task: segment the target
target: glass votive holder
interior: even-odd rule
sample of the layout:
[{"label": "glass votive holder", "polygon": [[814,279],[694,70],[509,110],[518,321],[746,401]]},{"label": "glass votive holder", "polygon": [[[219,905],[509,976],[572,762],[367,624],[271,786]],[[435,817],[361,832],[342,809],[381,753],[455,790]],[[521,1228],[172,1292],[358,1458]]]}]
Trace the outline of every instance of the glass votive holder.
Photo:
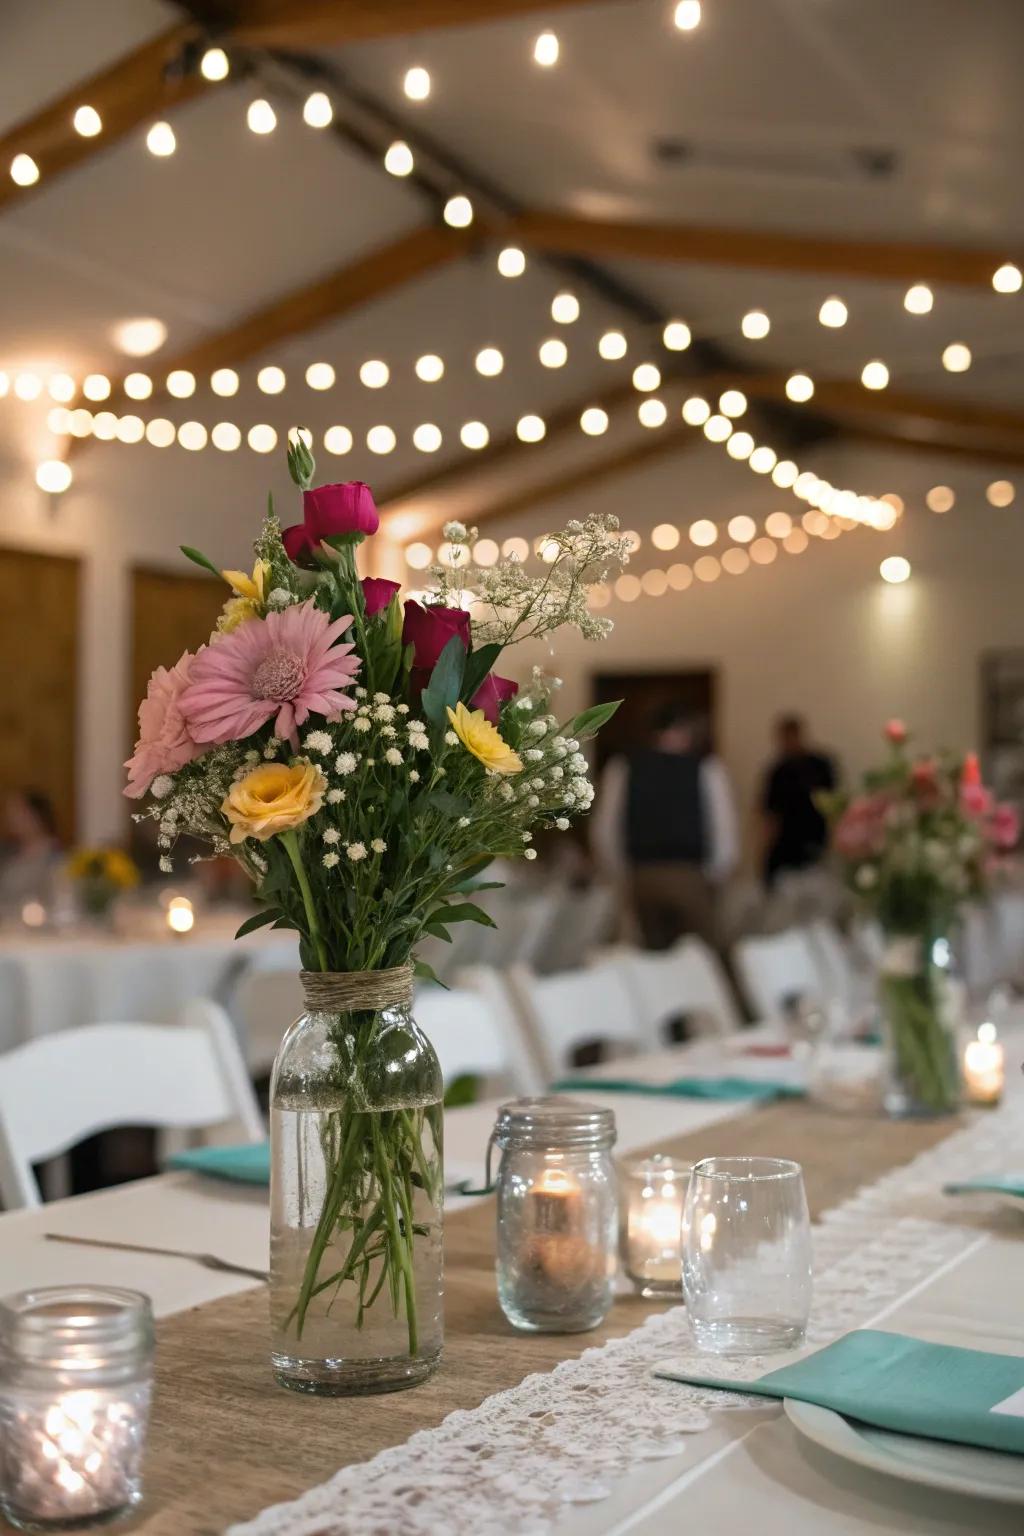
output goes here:
[{"label": "glass votive holder", "polygon": [[26,1291],[0,1300],[0,1509],[11,1524],[23,1530],[48,1531],[108,1522],[130,1513],[142,1498],[141,1469],[149,1409],[153,1350],[153,1321],[149,1298],[135,1291],[82,1285]]},{"label": "glass votive holder", "polygon": [[1002,1099],[1005,1081],[1005,1055],[1003,1045],[998,1041],[996,1026],[990,1022],[984,1022],[978,1026],[976,1039],[969,1041],[965,1048],[963,1060],[963,1079],[967,1102],[975,1106],[996,1107]]},{"label": "glass votive holder", "polygon": [[543,1332],[577,1332],[596,1328],[611,1309],[614,1288],[618,1202],[616,1176],[611,1154],[616,1132],[613,1112],[560,1095],[508,1102],[500,1108],[491,1141],[502,1153],[497,1179],[497,1285],[499,1301],[506,1318],[518,1329]]},{"label": "glass votive holder", "polygon": [[621,1165],[621,1259],[626,1274],[640,1294],[648,1298],[679,1299],[682,1295],[682,1219],[691,1165],[661,1154],[624,1161]]}]

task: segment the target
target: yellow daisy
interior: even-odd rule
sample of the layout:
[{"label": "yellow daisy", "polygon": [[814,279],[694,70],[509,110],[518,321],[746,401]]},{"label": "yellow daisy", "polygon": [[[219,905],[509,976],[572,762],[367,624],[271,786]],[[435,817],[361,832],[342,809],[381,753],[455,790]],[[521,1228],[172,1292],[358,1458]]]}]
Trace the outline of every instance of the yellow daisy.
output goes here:
[{"label": "yellow daisy", "polygon": [[499,732],[487,719],[482,709],[470,712],[460,700],[454,709],[448,708],[447,713],[453,729],[465,747],[489,770],[504,775],[516,774],[522,771],[523,763],[517,753],[504,741]]}]

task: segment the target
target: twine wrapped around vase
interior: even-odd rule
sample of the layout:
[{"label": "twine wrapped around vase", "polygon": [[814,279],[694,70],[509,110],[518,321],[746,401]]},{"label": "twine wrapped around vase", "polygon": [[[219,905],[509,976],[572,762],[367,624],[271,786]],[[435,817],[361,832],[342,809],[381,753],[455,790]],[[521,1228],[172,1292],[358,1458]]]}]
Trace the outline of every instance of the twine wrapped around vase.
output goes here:
[{"label": "twine wrapped around vase", "polygon": [[300,971],[306,1009],[311,1012],[329,1013],[372,1010],[379,1011],[393,1007],[408,1006],[412,1000],[414,970],[410,963],[399,967],[370,971],[334,972]]}]

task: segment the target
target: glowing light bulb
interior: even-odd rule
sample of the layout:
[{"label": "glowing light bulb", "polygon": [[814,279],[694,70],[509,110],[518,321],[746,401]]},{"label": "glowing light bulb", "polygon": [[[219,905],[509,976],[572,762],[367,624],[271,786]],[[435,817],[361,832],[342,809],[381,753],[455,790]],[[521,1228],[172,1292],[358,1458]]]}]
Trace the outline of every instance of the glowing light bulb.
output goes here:
[{"label": "glowing light bulb", "polygon": [[653,363],[642,363],[635,368],[632,375],[633,387],[642,392],[650,392],[656,390],[661,385],[661,372]]},{"label": "glowing light bulb", "polygon": [[166,447],[175,441],[176,431],[173,423],[165,418],[153,418],[147,423],[145,436],[147,441],[153,446],[160,447]]},{"label": "glowing light bulb", "polygon": [[708,519],[699,519],[689,526],[689,537],[691,542],[699,547],[706,547],[716,543],[718,536],[718,530],[716,524]]},{"label": "glowing light bulb", "polygon": [[994,272],[992,278],[992,287],[999,294],[1011,294],[1019,292],[1024,282],[1024,275],[1019,267],[1012,263],[1005,263]]},{"label": "glowing light bulb", "polygon": [[372,426],[368,431],[366,437],[367,446],[371,452],[380,455],[385,455],[393,451],[398,441],[392,427],[384,424]]},{"label": "glowing light bulb", "polygon": [[1012,504],[1015,497],[1015,486],[1007,480],[998,480],[989,484],[986,490],[986,498],[992,507],[1004,508]]},{"label": "glowing light bulb", "polygon": [[202,450],[206,446],[208,434],[204,425],[197,421],[186,421],[178,428],[177,439],[180,445],[188,451],[196,452]]},{"label": "glowing light bulb", "polygon": [[548,68],[553,66],[558,62],[560,51],[559,39],[555,33],[547,31],[537,37],[534,44],[533,55],[535,62],[542,67]]},{"label": "glowing light bulb", "polygon": [[166,388],[171,395],[177,398],[189,398],[195,393],[196,381],[194,375],[188,370],[180,369],[171,371],[168,375],[166,381]]},{"label": "glowing light bulb", "polygon": [[844,301],[835,295],[826,299],[821,305],[818,315],[819,322],[824,326],[830,328],[840,328],[846,324],[848,319],[848,308]]},{"label": "glowing light bulb", "polygon": [[580,425],[583,432],[588,435],[594,436],[601,435],[608,430],[609,418],[607,412],[599,407],[589,407],[582,412],[580,419]]},{"label": "glowing light bulb", "polygon": [[446,223],[452,228],[466,228],[472,224],[474,214],[473,205],[467,196],[460,194],[449,198],[444,207],[443,216]]},{"label": "glowing light bulb", "polygon": [[273,451],[277,444],[277,433],[273,427],[265,423],[259,423],[250,428],[247,434],[247,442],[251,450],[260,453],[268,453]]},{"label": "glowing light bulb", "polygon": [[111,392],[111,383],[108,377],[102,374],[95,373],[87,375],[83,382],[82,391],[86,398],[93,401],[101,401],[108,398]]},{"label": "glowing light bulb", "polygon": [[785,511],[777,511],[768,515],[765,521],[765,532],[772,537],[779,539],[785,539],[793,529],[792,517]]},{"label": "glowing light bulb", "polygon": [[257,386],[261,392],[274,395],[282,393],[286,386],[286,375],[280,367],[273,365],[268,365],[258,371],[256,380]]},{"label": "glowing light bulb", "polygon": [[214,425],[210,435],[212,444],[220,451],[229,452],[237,450],[241,446],[242,436],[239,427],[234,423],[223,421]]},{"label": "glowing light bulb", "polygon": [[226,51],[219,47],[210,47],[204,53],[200,61],[200,72],[206,80],[216,83],[226,78],[230,71],[230,62]]},{"label": "glowing light bulb", "polygon": [[781,460],[775,466],[772,472],[772,481],[777,487],[785,489],[791,488],[795,483],[799,473],[798,466],[791,460]]},{"label": "glowing light bulb", "polygon": [[519,247],[505,247],[499,253],[497,259],[497,268],[500,275],[507,278],[514,278],[522,275],[526,267],[526,258],[524,253]]},{"label": "glowing light bulb", "polygon": [[71,412],[63,405],[56,405],[49,410],[47,417],[47,426],[49,431],[58,436],[69,435]]},{"label": "glowing light bulb", "polygon": [[[21,372],[14,377],[14,393],[17,398],[26,402],[34,401],[41,395],[43,386],[42,381],[37,375],[30,372]],[[100,396],[96,398],[104,398]]]},{"label": "glowing light bulb", "polygon": [[880,360],[872,360],[865,365],[861,373],[861,381],[865,388],[879,390],[886,388],[889,382],[890,376],[889,370],[886,364]]},{"label": "glowing light bulb", "polygon": [[489,440],[489,432],[485,424],[479,421],[469,421],[463,425],[460,431],[460,440],[467,449],[478,451],[486,447]]},{"label": "glowing light bulb", "polygon": [[931,289],[926,284],[916,284],[907,290],[903,302],[905,310],[909,313],[916,315],[923,315],[928,313],[933,309],[934,297]]},{"label": "glowing light bulb", "polygon": [[504,541],[502,547],[502,553],[506,558],[521,562],[527,560],[530,552],[528,542],[520,537],[511,537]]},{"label": "glowing light bulb", "polygon": [[36,484],[40,489],[49,494],[59,495],[66,491],[71,485],[73,477],[71,466],[60,460],[46,460],[38,464],[35,473]]},{"label": "glowing light bulb", "polygon": [[442,378],[444,373],[444,364],[442,358],[433,354],[427,354],[420,357],[415,364],[415,371],[418,378],[425,382],[436,382]]},{"label": "glowing light bulb", "polygon": [[353,437],[351,431],[343,425],[333,425],[325,431],[323,442],[326,450],[336,456],[342,456],[350,452],[353,446]]},{"label": "glowing light bulb", "polygon": [[745,573],[749,569],[750,563],[750,557],[744,549],[734,547],[726,550],[721,557],[722,569],[728,573],[736,575]]},{"label": "glowing light bulb", "polygon": [[391,174],[397,177],[405,177],[412,173],[414,166],[414,157],[409,145],[404,141],[399,140],[392,143],[387,150],[384,157],[384,167]]},{"label": "glowing light bulb", "polygon": [[407,546],[405,553],[406,564],[412,569],[420,570],[428,568],[433,560],[433,552],[432,547],[420,541]]},{"label": "glowing light bulb", "polygon": [[722,413],[733,418],[739,417],[746,412],[748,404],[746,396],[739,389],[731,389],[725,391],[719,398],[719,408]]},{"label": "glowing light bulb", "polygon": [[644,427],[653,429],[662,426],[667,418],[667,409],[663,402],[657,399],[649,398],[642,401],[638,408],[638,419]]},{"label": "glowing light bulb", "polygon": [[752,310],[744,315],[741,321],[741,332],[746,339],[757,340],[764,339],[770,333],[771,325],[769,317],[763,310]]},{"label": "glowing light bulb", "polygon": [[911,574],[911,564],[904,556],[892,555],[884,558],[879,567],[879,573],[884,581],[891,584],[899,584],[908,580]]},{"label": "glowing light bulb", "polygon": [[651,542],[654,547],[663,551],[667,551],[676,548],[680,541],[680,531],[674,524],[664,523],[655,526],[651,534]]},{"label": "glowing light bulb", "polygon": [[308,387],[317,391],[321,391],[331,388],[335,382],[335,371],[332,365],[326,362],[315,362],[308,366],[305,373],[305,379]]},{"label": "glowing light bulb", "polygon": [[751,517],[746,515],[739,515],[734,517],[729,521],[727,529],[729,536],[737,543],[750,543],[754,538],[757,531],[757,525]]},{"label": "glowing light bulb", "polygon": [[277,117],[273,107],[266,99],[258,98],[248,105],[246,121],[250,131],[259,136],[269,135],[275,130],[277,123]]},{"label": "glowing light bulb", "polygon": [[124,393],[131,399],[138,400],[148,399],[153,393],[153,383],[150,376],[141,372],[131,372],[125,378],[123,384]]},{"label": "glowing light bulb", "polygon": [[228,368],[221,368],[214,371],[210,381],[213,392],[219,396],[226,397],[235,395],[239,388],[239,375],[235,370]]},{"label": "glowing light bulb", "polygon": [[609,331],[602,335],[598,343],[598,351],[601,358],[607,360],[618,360],[625,356],[628,344],[625,336],[620,331]]},{"label": "glowing light bulb", "polygon": [[110,410],[97,412],[93,418],[92,431],[94,437],[102,441],[112,441],[116,438],[117,417]]},{"label": "glowing light bulb", "polygon": [[754,439],[750,433],[743,431],[736,431],[726,440],[726,450],[730,457],[737,460],[749,459],[754,447]]},{"label": "glowing light bulb", "polygon": [[362,364],[359,371],[359,377],[362,384],[367,388],[378,389],[387,385],[390,377],[390,371],[386,363],[378,359],[371,359]]},{"label": "glowing light bulb", "polygon": [[617,578],[614,588],[616,596],[622,601],[629,602],[636,600],[640,596],[642,589],[640,579],[631,573],[625,573]]},{"label": "glowing light bulb", "polygon": [[682,31],[692,31],[700,24],[702,13],[701,0],[678,0],[673,17],[676,28]]},{"label": "glowing light bulb", "polygon": [[663,343],[667,349],[674,351],[684,351],[691,345],[692,337],[690,327],[680,320],[674,320],[667,323],[663,330],[662,337]]},{"label": "glowing light bulb", "polygon": [[66,373],[58,373],[51,376],[47,382],[47,390],[51,399],[63,403],[73,400],[77,388],[74,378]]},{"label": "glowing light bulb", "polygon": [[690,397],[684,402],[681,413],[684,421],[690,426],[701,426],[707,421],[711,413],[711,409],[709,403],[701,397]]},{"label": "glowing light bulb", "polygon": [[477,354],[475,360],[475,368],[482,376],[491,377],[499,375],[504,367],[504,357],[500,350],[492,346],[481,349]]},{"label": "glowing light bulb", "polygon": [[944,350],[942,354],[942,364],[947,371],[959,373],[969,369],[972,362],[972,355],[968,346],[962,343],[951,343]]},{"label": "glowing light bulb", "polygon": [[561,339],[553,338],[543,342],[539,349],[539,360],[543,366],[550,369],[559,368],[566,363],[568,356],[568,350],[566,345]]},{"label": "glowing light bulb", "polygon": [[314,91],[306,98],[303,108],[303,120],[309,126],[315,129],[323,129],[329,127],[334,117],[333,105],[328,95],[322,91]]},{"label": "glowing light bulb", "polygon": [[39,168],[35,160],[26,153],[22,152],[15,155],[10,164],[10,175],[15,184],[22,187],[28,187],[38,182],[40,178]]},{"label": "glowing light bulb", "polygon": [[518,420],[516,429],[517,437],[522,441],[528,443],[535,443],[541,441],[546,433],[546,425],[542,418],[533,414],[526,414]]},{"label": "glowing light bulb", "polygon": [[413,445],[419,452],[430,453],[437,451],[442,445],[442,433],[437,425],[430,423],[424,423],[417,426],[414,430],[412,436]]},{"label": "glowing light bulb", "polygon": [[116,426],[116,436],[119,441],[129,445],[137,443],[143,440],[145,432],[145,424],[139,416],[132,414],[127,414],[118,418]]},{"label": "glowing light bulb", "polygon": [[704,424],[703,431],[708,440],[714,442],[725,442],[730,436],[733,430],[731,421],[723,415],[715,414],[710,416]]},{"label": "glowing light bulb", "polygon": [[137,357],[147,356],[158,350],[167,339],[167,326],[160,320],[153,317],[127,319],[115,326],[112,333],[115,345],[128,356]]},{"label": "glowing light bulb", "polygon": [[102,130],[102,120],[98,111],[90,105],[82,105],[76,109],[72,120],[74,129],[80,136],[88,138],[98,136]]},{"label": "glowing light bulb", "polygon": [[951,487],[940,485],[931,488],[926,494],[925,499],[926,505],[931,511],[941,514],[951,510],[955,503],[955,494]]},{"label": "glowing light bulb", "polygon": [[775,468],[777,461],[777,455],[772,448],[766,445],[760,445],[755,447],[749,458],[749,466],[754,473],[761,474],[768,474]]},{"label": "glowing light bulb", "polygon": [[170,124],[162,120],[152,125],[146,134],[146,147],[153,156],[160,158],[165,158],[174,155],[177,146],[174,131]]},{"label": "glowing light bulb", "polygon": [[801,373],[794,373],[786,380],[785,393],[790,400],[796,403],[803,403],[811,399],[814,393],[814,382],[808,375]]},{"label": "glowing light bulb", "polygon": [[772,539],[763,537],[756,540],[751,544],[749,552],[751,560],[758,564],[766,565],[774,562],[778,554],[778,547]]},{"label": "glowing light bulb", "polygon": [[578,319],[580,312],[579,302],[575,295],[569,292],[561,292],[554,297],[551,306],[551,317],[558,324],[572,324]]},{"label": "glowing light bulb", "polygon": [[426,100],[429,96],[431,91],[431,78],[427,69],[421,66],[412,66],[406,70],[403,81],[403,87],[404,93],[409,100],[418,101]]}]

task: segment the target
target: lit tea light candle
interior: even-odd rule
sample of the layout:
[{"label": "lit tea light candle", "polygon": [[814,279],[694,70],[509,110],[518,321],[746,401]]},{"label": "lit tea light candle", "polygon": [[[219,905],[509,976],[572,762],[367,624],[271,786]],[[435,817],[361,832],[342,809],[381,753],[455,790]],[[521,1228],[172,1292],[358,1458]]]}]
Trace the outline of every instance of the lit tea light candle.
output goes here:
[{"label": "lit tea light candle", "polygon": [[681,1294],[681,1232],[683,1211],[691,1165],[678,1163],[665,1155],[657,1154],[652,1157],[625,1163],[623,1169],[622,1260],[627,1274],[641,1294],[647,1297],[675,1297]]},{"label": "lit tea light candle", "polygon": [[180,936],[185,935],[192,931],[195,923],[195,916],[191,901],[187,897],[179,896],[171,899],[167,905],[166,919],[167,925],[171,932]]},{"label": "lit tea light candle", "polygon": [[963,1069],[968,1102],[976,1105],[993,1106],[1000,1102],[1004,1090],[1005,1068],[1004,1049],[997,1039],[996,1026],[989,1021],[978,1026],[977,1039],[968,1042],[964,1054]]},{"label": "lit tea light candle", "polygon": [[13,1525],[34,1531],[107,1522],[130,1509],[141,1500],[141,1466],[148,1414],[153,1342],[152,1315],[148,1299],[137,1292],[95,1287],[63,1287],[18,1294],[0,1302],[0,1415],[6,1430],[0,1457],[0,1510]]}]

